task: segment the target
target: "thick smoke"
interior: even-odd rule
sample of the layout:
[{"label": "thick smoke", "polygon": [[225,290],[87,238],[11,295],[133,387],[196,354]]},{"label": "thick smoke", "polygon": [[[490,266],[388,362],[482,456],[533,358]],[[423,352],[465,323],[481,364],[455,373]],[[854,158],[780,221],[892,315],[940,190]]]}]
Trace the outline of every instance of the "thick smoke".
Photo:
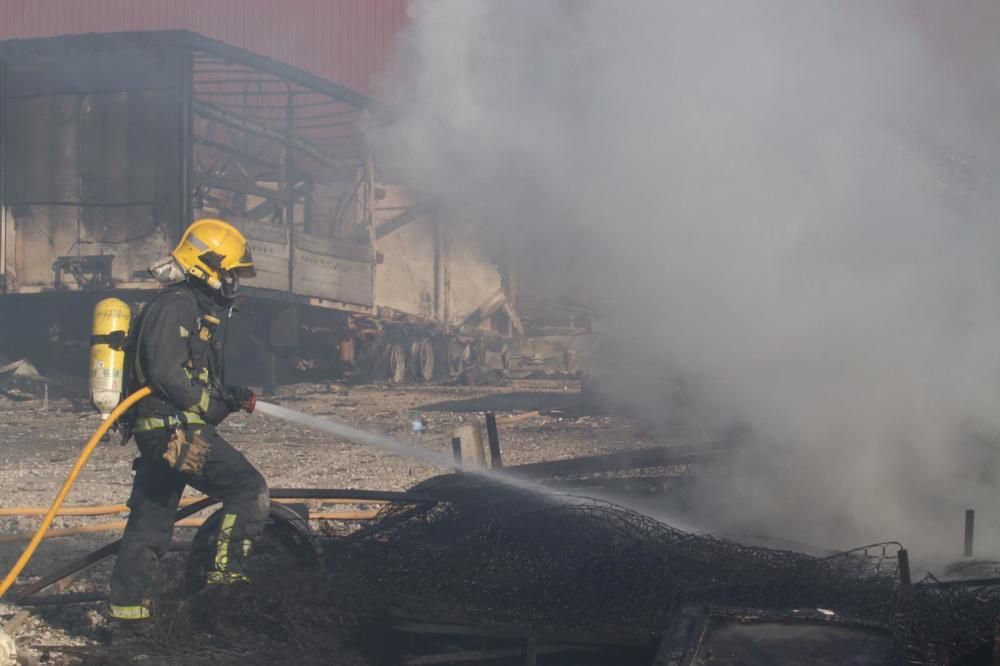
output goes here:
[{"label": "thick smoke", "polygon": [[510,248],[525,273],[544,274],[549,283],[589,294],[602,317],[606,353],[599,370],[602,392],[678,437],[715,437],[736,425],[753,432],[754,446],[731,467],[704,481],[699,502],[715,529],[762,532],[833,547],[898,537],[925,560],[959,554],[963,508],[979,508],[981,526],[1000,519],[996,477],[1000,419],[1000,208],[993,188],[1000,137],[997,109],[1000,51],[992,37],[1000,17],[991,3],[963,3],[944,26],[930,3],[661,1],[599,2],[436,0],[411,3],[412,23],[398,45],[403,75],[386,86],[395,113],[379,137],[379,156],[410,188],[435,198],[455,223],[476,224],[495,246]]}]

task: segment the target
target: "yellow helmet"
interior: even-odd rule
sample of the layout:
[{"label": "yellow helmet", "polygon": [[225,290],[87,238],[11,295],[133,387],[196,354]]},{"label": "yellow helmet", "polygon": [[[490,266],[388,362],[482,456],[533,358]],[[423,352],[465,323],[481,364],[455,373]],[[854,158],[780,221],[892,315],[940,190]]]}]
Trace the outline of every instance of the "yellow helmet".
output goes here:
[{"label": "yellow helmet", "polygon": [[208,218],[197,221],[188,228],[177,246],[171,254],[187,274],[204,281],[213,289],[221,289],[227,276],[252,277],[256,274],[246,238],[233,226],[220,220]]}]

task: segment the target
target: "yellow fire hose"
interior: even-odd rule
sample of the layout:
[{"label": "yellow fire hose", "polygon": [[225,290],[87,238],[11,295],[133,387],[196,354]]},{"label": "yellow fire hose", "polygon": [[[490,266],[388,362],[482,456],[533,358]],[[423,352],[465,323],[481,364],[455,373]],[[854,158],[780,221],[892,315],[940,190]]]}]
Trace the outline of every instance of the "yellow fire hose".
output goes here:
[{"label": "yellow fire hose", "polygon": [[80,454],[73,467],[35,534],[17,561],[0,584],[0,599],[4,596],[28,563],[51,525],[65,498],[77,479],[87,461],[109,429],[131,406],[143,398],[151,394],[151,389],[144,387],[129,396],[118,405],[102,423],[92,436]]}]

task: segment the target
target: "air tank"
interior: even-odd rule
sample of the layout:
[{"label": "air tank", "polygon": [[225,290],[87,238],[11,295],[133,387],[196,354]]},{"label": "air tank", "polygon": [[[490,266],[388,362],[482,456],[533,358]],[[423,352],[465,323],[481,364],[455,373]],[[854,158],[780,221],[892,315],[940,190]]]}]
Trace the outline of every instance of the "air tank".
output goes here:
[{"label": "air tank", "polygon": [[100,414],[105,420],[120,401],[122,396],[125,361],[125,345],[131,321],[131,311],[126,303],[116,298],[107,298],[97,303],[94,310],[92,326],[89,383],[91,401]]}]

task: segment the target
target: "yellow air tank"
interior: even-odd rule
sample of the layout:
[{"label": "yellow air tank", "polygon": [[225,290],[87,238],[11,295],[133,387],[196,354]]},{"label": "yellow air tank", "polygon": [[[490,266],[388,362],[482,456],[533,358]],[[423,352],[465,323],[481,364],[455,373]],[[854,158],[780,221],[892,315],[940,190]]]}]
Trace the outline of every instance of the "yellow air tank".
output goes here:
[{"label": "yellow air tank", "polygon": [[131,311],[126,303],[116,298],[107,298],[97,303],[94,310],[92,327],[89,388],[92,402],[104,420],[121,400],[123,387],[123,377],[125,361],[125,345],[131,321]]}]

